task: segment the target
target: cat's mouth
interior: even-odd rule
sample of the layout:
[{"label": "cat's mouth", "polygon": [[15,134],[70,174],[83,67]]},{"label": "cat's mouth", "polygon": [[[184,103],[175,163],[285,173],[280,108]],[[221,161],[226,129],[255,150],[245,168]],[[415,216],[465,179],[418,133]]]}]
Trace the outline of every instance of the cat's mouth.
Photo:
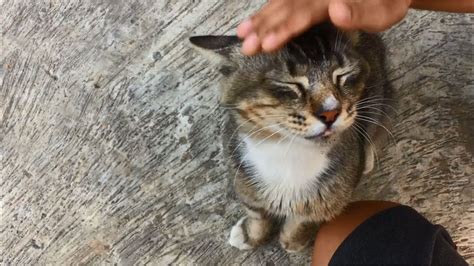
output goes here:
[{"label": "cat's mouth", "polygon": [[333,135],[334,134],[334,130],[330,128],[328,128],[323,131],[323,132],[309,136],[305,136],[304,138],[310,140],[315,140],[326,139]]}]

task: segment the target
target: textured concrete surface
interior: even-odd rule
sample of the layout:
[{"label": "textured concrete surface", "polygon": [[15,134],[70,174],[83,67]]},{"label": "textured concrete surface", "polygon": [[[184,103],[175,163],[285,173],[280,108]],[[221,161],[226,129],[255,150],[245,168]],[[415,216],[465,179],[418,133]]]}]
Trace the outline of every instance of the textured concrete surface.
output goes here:
[{"label": "textured concrete surface", "polygon": [[[228,264],[232,263],[282,265],[308,262],[308,255],[287,255],[274,242],[255,251],[241,252],[226,244],[229,229],[239,216],[239,204],[228,195],[228,177],[221,159],[220,123],[223,111],[216,106],[218,74],[207,69],[207,63],[187,46],[186,38],[192,34],[231,33],[239,21],[258,7],[263,1],[114,1],[45,1],[1,0],[0,5],[2,39],[0,80],[0,165],[1,189],[0,256],[2,264],[20,265],[115,264]],[[474,208],[472,202],[474,153],[473,16],[413,11],[406,21],[384,35],[389,50],[390,76],[401,99],[397,117],[393,122],[393,138],[379,154],[380,160],[376,172],[362,181],[356,198],[394,200],[413,206],[434,222],[444,225],[451,234],[465,258],[474,264]]]}]

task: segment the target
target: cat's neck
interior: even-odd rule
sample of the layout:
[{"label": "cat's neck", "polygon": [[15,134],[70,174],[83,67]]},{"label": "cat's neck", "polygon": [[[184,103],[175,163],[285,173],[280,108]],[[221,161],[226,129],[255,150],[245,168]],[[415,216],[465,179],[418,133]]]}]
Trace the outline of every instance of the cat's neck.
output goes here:
[{"label": "cat's neck", "polygon": [[329,166],[329,160],[327,154],[330,147],[298,138],[291,138],[281,141],[264,141],[248,138],[244,140],[245,146],[243,149],[243,160],[253,167],[255,177],[270,185],[282,185],[290,188],[292,187],[296,189],[299,187],[303,188],[310,182],[314,182]]}]

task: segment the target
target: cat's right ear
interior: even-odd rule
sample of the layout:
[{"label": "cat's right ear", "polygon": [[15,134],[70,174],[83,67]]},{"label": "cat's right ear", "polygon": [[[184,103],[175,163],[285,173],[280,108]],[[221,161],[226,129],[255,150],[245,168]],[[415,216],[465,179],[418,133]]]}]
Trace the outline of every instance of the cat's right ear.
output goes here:
[{"label": "cat's right ear", "polygon": [[202,53],[203,55],[211,61],[221,64],[229,65],[233,65],[236,60],[234,60],[241,56],[240,51],[240,46],[241,42],[237,36],[194,36],[189,38],[189,40],[195,49]]}]

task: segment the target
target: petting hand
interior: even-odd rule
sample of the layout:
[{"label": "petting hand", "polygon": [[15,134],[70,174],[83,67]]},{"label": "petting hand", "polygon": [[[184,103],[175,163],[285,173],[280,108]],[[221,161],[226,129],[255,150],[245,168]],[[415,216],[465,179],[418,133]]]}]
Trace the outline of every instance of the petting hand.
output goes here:
[{"label": "petting hand", "polygon": [[389,28],[404,18],[411,4],[411,0],[270,0],[261,10],[249,19],[241,23],[237,30],[237,35],[244,40],[242,52],[247,55],[253,55],[260,52],[272,52],[277,50],[287,43],[291,38],[296,36],[308,29],[313,25],[324,21],[329,18],[334,24],[342,29],[349,30],[362,30],[372,32],[382,31]]}]

